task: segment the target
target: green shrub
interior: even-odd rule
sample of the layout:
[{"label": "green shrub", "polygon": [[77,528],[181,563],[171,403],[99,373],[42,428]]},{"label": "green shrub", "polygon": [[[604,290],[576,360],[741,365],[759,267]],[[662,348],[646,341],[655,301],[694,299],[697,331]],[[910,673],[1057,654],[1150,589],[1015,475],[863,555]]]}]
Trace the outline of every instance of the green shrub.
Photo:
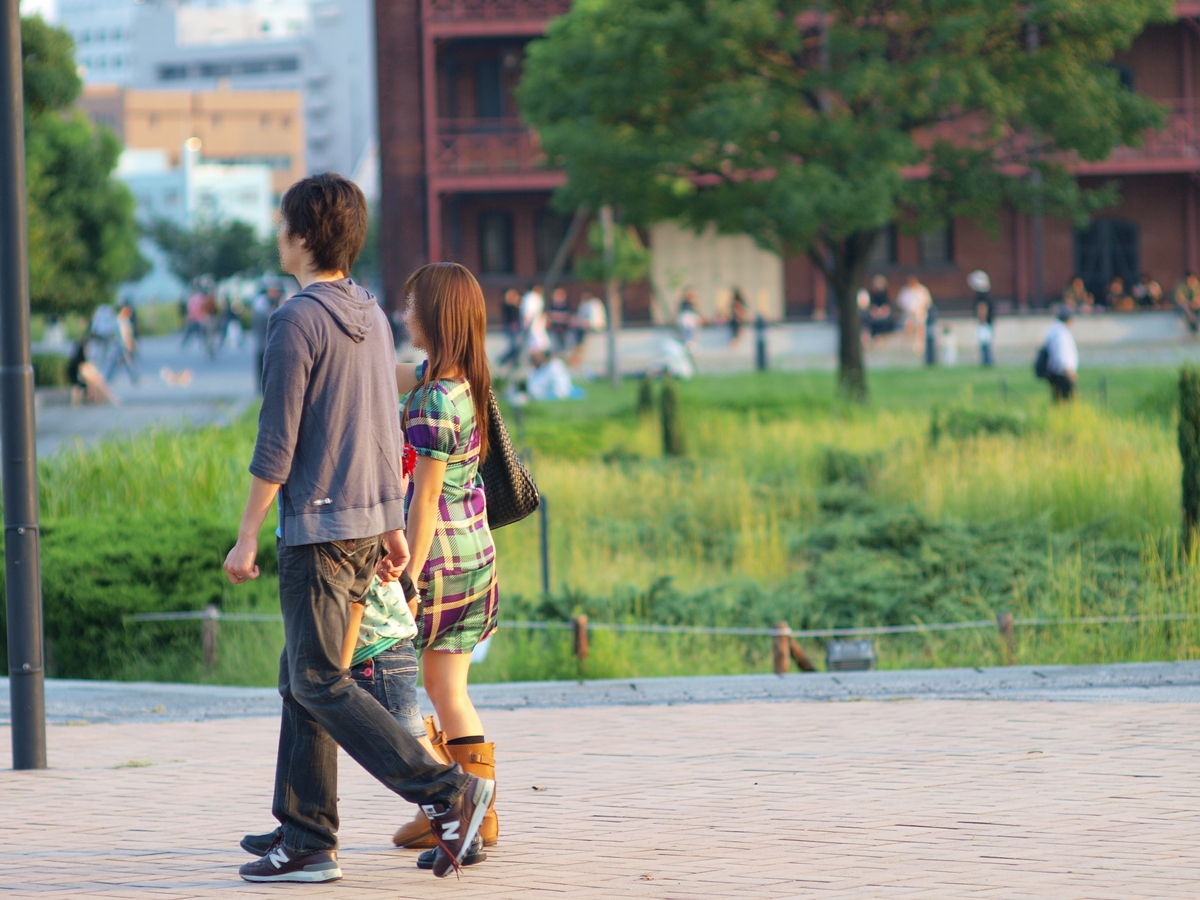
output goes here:
[{"label": "green shrub", "polygon": [[1182,500],[1185,546],[1190,548],[1195,538],[1200,517],[1200,371],[1186,365],[1181,372],[1179,384],[1180,412],[1178,430],[1178,445],[1183,465],[1182,484]]},{"label": "green shrub", "polygon": [[955,440],[963,440],[979,436],[1011,435],[1020,437],[1029,431],[1030,423],[1026,416],[996,409],[963,407],[952,407],[943,415],[936,407],[932,412],[929,436],[932,444],[936,446],[942,436]]},{"label": "green shrub", "polygon": [[68,385],[68,359],[65,355],[54,353],[36,353],[31,356],[34,372],[35,387],[63,387]]},{"label": "green shrub", "polygon": [[[47,522],[42,525],[42,569],[45,634],[53,650],[55,676],[73,678],[107,678],[122,672],[134,659],[148,664],[160,658],[196,655],[199,647],[197,623],[132,623],[124,618],[132,614],[197,610],[209,604],[222,604],[229,588],[221,567],[226,552],[236,539],[236,524],[199,516],[167,516],[162,514],[125,517],[97,516]],[[273,548],[264,543],[260,566],[267,572],[278,571]],[[4,630],[5,607],[0,601],[0,630]]]},{"label": "green shrub", "polygon": [[848,484],[858,487],[866,487],[870,485],[883,460],[883,453],[862,453],[835,446],[828,445],[820,448],[820,470],[822,483],[826,485]]}]

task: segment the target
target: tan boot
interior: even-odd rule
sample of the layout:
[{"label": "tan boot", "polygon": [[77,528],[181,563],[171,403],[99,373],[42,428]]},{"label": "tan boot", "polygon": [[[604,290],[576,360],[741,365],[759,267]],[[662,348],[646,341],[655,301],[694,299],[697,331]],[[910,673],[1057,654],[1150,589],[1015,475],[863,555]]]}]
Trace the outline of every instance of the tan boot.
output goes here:
[{"label": "tan boot", "polygon": [[[393,836],[393,843],[399,847],[413,849],[428,849],[436,846],[431,824],[423,811],[418,808],[414,819],[400,828]],[[429,739],[434,749],[434,755],[440,761],[448,764],[453,762],[446,748],[444,732],[438,730],[434,716],[428,716],[424,721]]]},{"label": "tan boot", "polygon": [[[447,744],[445,748],[452,760],[460,765],[466,773],[495,781],[495,769],[494,742],[461,745]],[[486,847],[497,843],[499,831],[498,819],[494,808],[495,796],[481,824],[479,833]]]}]

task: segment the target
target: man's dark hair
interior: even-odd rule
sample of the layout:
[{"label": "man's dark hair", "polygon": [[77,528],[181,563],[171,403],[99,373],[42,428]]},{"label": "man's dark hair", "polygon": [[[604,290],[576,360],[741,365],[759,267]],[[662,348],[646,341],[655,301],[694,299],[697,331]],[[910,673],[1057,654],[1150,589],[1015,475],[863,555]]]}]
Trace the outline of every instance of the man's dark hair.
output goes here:
[{"label": "man's dark hair", "polygon": [[368,227],[368,215],[365,197],[357,185],[336,173],[325,173],[305,178],[291,186],[281,200],[282,224],[291,235],[302,240],[312,256],[316,268],[322,272],[340,271],[349,274],[365,243]]}]

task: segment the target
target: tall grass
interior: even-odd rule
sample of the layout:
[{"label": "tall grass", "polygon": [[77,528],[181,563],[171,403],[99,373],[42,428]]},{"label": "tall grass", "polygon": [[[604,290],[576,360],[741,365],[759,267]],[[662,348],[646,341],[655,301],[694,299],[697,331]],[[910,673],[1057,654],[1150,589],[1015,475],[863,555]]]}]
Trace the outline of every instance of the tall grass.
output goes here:
[{"label": "tall grass", "polygon": [[[1107,372],[1109,408],[1095,402],[1054,409],[1026,372],[917,372],[876,376],[874,407],[848,407],[836,402],[828,375],[710,378],[679,386],[687,457],[666,460],[657,419],[638,416],[633,385],[616,394],[597,386],[585,403],[534,406],[521,424],[509,416],[518,444],[532,448],[535,476],[548,501],[553,596],[543,603],[537,517],[497,532],[502,617],[565,615],[577,608],[628,620],[764,624],[779,616],[798,626],[987,617],[1001,607],[1022,616],[1126,615],[1132,612],[1200,614],[1200,572],[1178,552],[1179,464],[1171,415],[1173,372],[1140,370]],[[208,513],[236,523],[245,493],[255,422],[250,416],[230,427],[152,432],[60,453],[41,464],[42,510],[48,519],[94,515],[98,511]],[[768,639],[594,633],[588,663],[574,660],[566,634],[502,630],[473,677],[484,680],[768,671]],[[1194,658],[1200,645],[1200,620],[1184,622],[1018,629],[1017,661],[1033,663]],[[222,658],[215,673],[205,674],[196,656],[165,662],[129,660],[122,676],[273,684],[282,635],[276,627],[229,623],[222,630]],[[994,629],[878,639],[882,667],[1001,664],[1006,658]],[[1020,422],[1020,433],[986,433],[930,440],[933,404],[1002,413]],[[229,590],[227,609],[270,609],[273,580]],[[651,611],[640,599],[666,578],[678,596]],[[1093,372],[1084,383],[1084,399],[1099,400]],[[1012,380],[1000,406],[1000,377]]]}]

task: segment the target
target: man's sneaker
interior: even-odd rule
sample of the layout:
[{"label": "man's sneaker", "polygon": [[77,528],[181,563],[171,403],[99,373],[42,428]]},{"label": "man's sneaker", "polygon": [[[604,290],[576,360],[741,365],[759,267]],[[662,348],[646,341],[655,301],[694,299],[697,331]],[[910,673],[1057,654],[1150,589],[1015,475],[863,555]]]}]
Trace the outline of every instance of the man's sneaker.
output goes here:
[{"label": "man's sneaker", "polygon": [[452,868],[457,872],[475,837],[494,796],[495,784],[493,780],[470,776],[467,785],[459,797],[448,807],[441,804],[423,805],[423,809],[432,823],[434,837],[437,844],[432,870],[435,877],[444,877]]},{"label": "man's sneaker", "polygon": [[[484,849],[484,843],[480,835],[476,835],[461,863],[463,867],[471,866],[487,860],[487,854]],[[423,870],[432,870],[436,855],[440,849],[435,847],[419,854],[417,861],[417,868]]]},{"label": "man's sneaker", "polygon": [[337,862],[336,851],[332,850],[297,854],[279,840],[263,858],[243,865],[238,872],[242,878],[252,882],[323,882],[341,879],[342,873]]},{"label": "man's sneaker", "polygon": [[263,857],[272,849],[276,841],[282,839],[282,829],[277,827],[274,831],[267,833],[245,835],[240,842],[240,847],[248,853],[257,857]]}]

